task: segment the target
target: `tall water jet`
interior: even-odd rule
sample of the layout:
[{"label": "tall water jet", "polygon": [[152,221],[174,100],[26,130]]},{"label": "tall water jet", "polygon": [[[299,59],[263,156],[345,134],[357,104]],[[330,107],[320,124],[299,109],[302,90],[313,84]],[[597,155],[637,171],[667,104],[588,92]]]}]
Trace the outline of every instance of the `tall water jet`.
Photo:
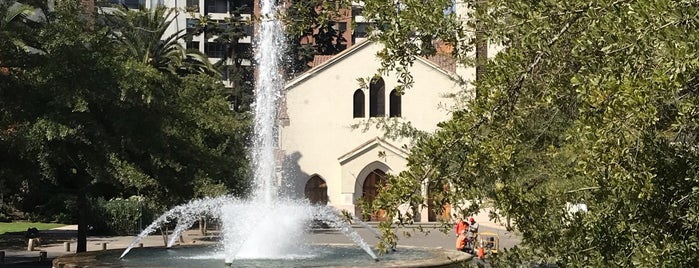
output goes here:
[{"label": "tall water jet", "polygon": [[253,156],[255,192],[253,198],[257,199],[268,205],[272,205],[277,193],[275,175],[275,154],[277,146],[276,137],[276,127],[277,101],[283,84],[282,67],[282,52],[285,46],[283,28],[281,22],[276,18],[277,12],[275,5],[276,0],[261,0],[261,21],[256,39],[256,45],[255,58],[258,70],[255,92],[254,113],[254,133]]},{"label": "tall water jet", "polygon": [[[276,128],[277,101],[283,84],[282,67],[282,51],[284,51],[284,37],[283,28],[280,21],[276,18],[277,12],[274,0],[261,0],[260,4],[261,12],[261,20],[256,37],[255,60],[257,64],[257,79],[255,87],[254,118],[253,160],[254,170],[254,190],[252,198],[252,205],[233,205],[222,210],[225,256],[225,262],[230,264],[235,257],[259,258],[275,256],[281,253],[278,246],[273,248],[266,246],[264,252],[255,252],[246,249],[254,248],[259,251],[261,245],[269,244],[269,241],[279,241],[279,235],[271,231],[279,227],[274,225],[276,212],[281,206],[277,205],[276,160],[275,154],[277,149]],[[259,210],[266,211],[260,215]],[[244,237],[243,241],[239,240]]]},{"label": "tall water jet", "polygon": [[276,0],[261,0],[261,19],[256,40],[255,59],[257,63],[257,80],[255,89],[254,116],[254,134],[252,154],[254,172],[253,193],[247,200],[228,196],[195,200],[172,209],[161,216],[141,233],[122,254],[122,259],[140,239],[153,232],[162,224],[176,221],[177,225],[167,247],[173,246],[180,233],[192,226],[202,215],[221,221],[224,262],[229,266],[237,259],[262,259],[315,258],[314,253],[309,252],[310,247],[303,241],[305,230],[313,220],[323,221],[344,234],[376,261],[377,257],[369,246],[334,209],[324,206],[313,206],[306,200],[293,200],[287,197],[280,197],[277,185],[276,168],[277,137],[276,128],[277,103],[283,86],[282,53],[285,49],[283,26],[277,18]]}]

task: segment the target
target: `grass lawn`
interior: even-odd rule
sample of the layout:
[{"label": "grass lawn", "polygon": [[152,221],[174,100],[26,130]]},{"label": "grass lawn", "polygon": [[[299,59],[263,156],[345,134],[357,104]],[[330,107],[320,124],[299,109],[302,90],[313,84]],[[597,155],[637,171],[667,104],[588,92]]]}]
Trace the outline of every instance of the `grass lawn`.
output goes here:
[{"label": "grass lawn", "polygon": [[39,230],[46,230],[58,227],[65,226],[65,224],[51,223],[44,223],[22,222],[16,222],[6,223],[0,222],[0,235],[11,232],[25,232],[28,228],[33,227],[37,228]]}]

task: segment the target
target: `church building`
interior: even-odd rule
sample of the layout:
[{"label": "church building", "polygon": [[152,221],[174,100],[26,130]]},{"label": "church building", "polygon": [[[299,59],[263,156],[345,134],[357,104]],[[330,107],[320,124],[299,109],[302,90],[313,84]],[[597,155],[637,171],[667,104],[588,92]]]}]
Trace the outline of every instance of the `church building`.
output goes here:
[{"label": "church building", "polygon": [[[287,83],[281,98],[279,116],[279,141],[282,183],[293,192],[295,196],[309,199],[312,203],[329,205],[360,217],[359,200],[371,200],[376,196],[377,186],[385,182],[385,174],[397,174],[406,169],[411,140],[404,138],[387,138],[384,131],[375,127],[375,122],[380,120],[410,123],[414,128],[431,133],[437,129],[437,124],[450,118],[450,110],[455,104],[451,95],[460,93],[462,89],[456,81],[454,64],[444,64],[422,58],[418,58],[410,69],[415,84],[401,95],[393,89],[398,85],[396,76],[386,75],[369,80],[367,87],[361,87],[357,79],[373,77],[380,65],[376,53],[382,48],[378,42],[364,41],[353,46],[315,66],[310,70]],[[424,209],[415,219],[422,222],[436,220],[435,215],[428,215]],[[371,220],[377,220],[380,215],[374,215]],[[421,192],[426,195],[426,189]]]}]

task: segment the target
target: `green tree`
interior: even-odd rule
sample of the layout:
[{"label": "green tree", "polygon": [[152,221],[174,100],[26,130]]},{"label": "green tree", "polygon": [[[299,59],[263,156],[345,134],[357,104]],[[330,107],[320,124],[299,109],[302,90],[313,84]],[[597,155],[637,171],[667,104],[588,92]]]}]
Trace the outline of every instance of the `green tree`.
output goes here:
[{"label": "green tree", "polygon": [[[699,5],[690,1],[647,1],[543,1],[538,2],[488,1],[487,12],[470,13],[483,24],[482,30],[492,43],[502,45],[504,49],[487,63],[487,71],[474,84],[480,94],[478,100],[469,101],[431,137],[419,140],[411,152],[408,170],[391,179],[377,201],[381,208],[388,209],[407,201],[415,208],[428,204],[435,207],[474,199],[471,206],[457,210],[465,214],[475,212],[484,200],[492,202],[499,213],[512,219],[523,237],[522,246],[510,251],[493,264],[498,265],[552,263],[562,266],[639,266],[697,267],[699,182],[697,129],[699,120],[697,85],[697,24]],[[386,66],[404,66],[401,60],[421,54],[420,50],[404,49],[418,36],[446,16],[434,14],[431,18],[409,14],[409,8],[419,9],[423,4],[413,1],[400,1],[408,7],[404,12],[379,12],[382,1],[366,1],[366,12],[402,27],[386,27],[378,38],[386,45]],[[431,199],[424,199],[415,192],[427,179]],[[569,207],[584,203],[590,211],[577,214]]]},{"label": "green tree", "polygon": [[9,48],[8,51],[12,48],[25,50],[29,48],[27,42],[26,44],[27,32],[31,30],[26,19],[29,15],[33,14],[34,10],[32,6],[27,5],[14,1],[3,1],[0,5],[0,13],[2,17],[0,19],[0,39],[3,43],[3,47]]},{"label": "green tree", "polygon": [[346,0],[335,1],[317,0],[304,0],[300,1],[293,1],[282,18],[285,23],[286,27],[288,47],[291,63],[286,71],[291,75],[305,71],[309,68],[308,63],[313,61],[314,55],[334,55],[345,49],[349,40],[345,40],[343,36],[344,32],[339,29],[337,22],[342,19],[351,17],[351,2]]},{"label": "green tree", "polygon": [[[0,148],[12,154],[12,158],[23,164],[18,167],[2,161],[1,174],[20,174],[26,185],[52,185],[51,193],[65,192],[75,196],[78,218],[78,251],[86,251],[87,226],[90,221],[88,197],[126,197],[137,194],[146,195],[147,201],[168,206],[196,196],[195,186],[202,182],[225,185],[231,193],[240,194],[247,188],[247,164],[244,145],[249,131],[247,115],[235,113],[229,109],[226,92],[218,78],[194,72],[171,72],[184,68],[171,63],[164,69],[135,57],[109,34],[114,31],[100,23],[101,17],[81,16],[82,7],[74,1],[56,1],[55,10],[47,13],[48,21],[38,30],[39,53],[26,52],[22,67],[6,76],[0,76],[0,94],[3,104],[2,134],[0,138]],[[19,193],[23,189],[15,188],[12,192]]]},{"label": "green tree", "polygon": [[172,73],[198,73],[207,72],[218,75],[218,70],[211,65],[205,55],[196,49],[187,50],[180,42],[185,36],[185,30],[183,29],[166,36],[169,27],[175,19],[174,14],[176,10],[159,5],[151,9],[142,7],[138,10],[131,10],[125,7],[121,7],[109,15],[105,16],[114,37],[120,45],[127,49],[128,54],[142,62],[160,70]]}]

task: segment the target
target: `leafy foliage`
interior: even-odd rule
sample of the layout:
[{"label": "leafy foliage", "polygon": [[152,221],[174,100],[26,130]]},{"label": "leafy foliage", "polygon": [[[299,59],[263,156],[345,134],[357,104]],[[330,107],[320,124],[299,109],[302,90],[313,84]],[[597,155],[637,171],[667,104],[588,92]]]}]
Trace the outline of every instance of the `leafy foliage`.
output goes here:
[{"label": "leafy foliage", "polygon": [[[149,47],[148,39],[158,45],[160,35],[150,35],[134,32],[131,39],[127,38],[129,27],[121,28],[124,24],[102,24],[107,19],[98,15],[82,16],[82,7],[74,1],[56,1],[55,10],[45,12],[47,20],[36,28],[38,42],[31,50],[16,50],[1,61],[13,67],[7,75],[0,75],[0,144],[1,156],[0,180],[10,187],[9,193],[14,202],[45,202],[49,200],[25,198],[37,194],[44,197],[62,193],[70,195],[74,214],[66,216],[78,220],[78,251],[85,249],[85,238],[89,209],[88,197],[124,197],[134,195],[147,195],[148,200],[162,206],[168,206],[212,190],[241,194],[248,188],[245,144],[249,130],[249,116],[229,110],[228,94],[219,79],[190,65],[175,39],[167,39],[164,44]],[[165,11],[157,10],[150,13],[124,13],[124,23],[138,21],[143,28],[155,25],[158,31],[170,22],[155,17]]]},{"label": "leafy foliage", "polygon": [[199,50],[194,49],[190,50],[186,49],[178,42],[186,36],[183,29],[169,35],[165,35],[174,20],[174,10],[158,4],[153,10],[142,7],[138,10],[131,10],[123,6],[104,17],[109,25],[111,33],[122,48],[126,48],[127,53],[132,57],[159,70],[172,73],[208,73],[216,75],[218,71]]},{"label": "leafy foliage", "polygon": [[92,213],[91,226],[95,229],[91,230],[98,233],[124,235],[132,235],[140,233],[139,227],[152,221],[163,209],[159,207],[153,202],[149,202],[142,197],[136,196],[132,196],[128,198],[114,198],[107,201],[102,198],[92,200]]},{"label": "leafy foliage", "polygon": [[[430,137],[419,140],[411,152],[408,170],[391,179],[376,202],[386,209],[408,202],[411,207],[452,205],[461,214],[469,214],[477,210],[485,199],[493,203],[498,213],[512,219],[523,237],[522,246],[512,250],[495,264],[504,266],[551,263],[563,266],[644,266],[697,267],[699,182],[697,129],[699,125],[696,42],[699,5],[692,1],[553,1],[488,1],[488,11],[471,13],[485,25],[485,32],[492,42],[504,46],[503,50],[488,62],[487,71],[474,85],[482,93],[440,126],[441,130]],[[396,15],[372,5],[382,1],[366,1],[368,9],[396,25],[412,25],[410,29],[386,27],[381,35],[386,46],[386,66],[410,63],[401,61],[421,52],[404,46],[413,46],[414,37],[436,26],[420,16]],[[567,208],[572,204],[586,204],[590,211],[573,213]],[[426,199],[413,189],[420,189],[424,181],[429,186],[430,198]]]},{"label": "leafy foliage", "polygon": [[32,6],[14,1],[3,1],[0,5],[0,13],[2,17],[0,21],[0,38],[3,46],[9,51],[15,50],[17,49],[26,51],[29,47],[28,41],[30,42],[33,32],[33,22],[26,19],[31,15],[34,14],[34,9]]}]

